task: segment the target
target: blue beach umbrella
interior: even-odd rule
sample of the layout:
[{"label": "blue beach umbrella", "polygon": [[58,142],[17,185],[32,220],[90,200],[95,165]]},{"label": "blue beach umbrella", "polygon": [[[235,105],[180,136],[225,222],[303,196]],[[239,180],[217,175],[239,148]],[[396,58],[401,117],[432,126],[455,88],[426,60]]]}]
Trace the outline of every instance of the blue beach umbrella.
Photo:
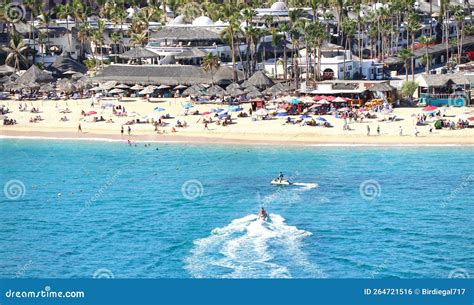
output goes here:
[{"label": "blue beach umbrella", "polygon": [[296,97],[292,97],[289,101],[289,103],[294,104],[298,104],[300,103],[300,99]]},{"label": "blue beach umbrella", "polygon": [[160,107],[156,107],[155,109],[154,107],[154,111],[159,112],[165,111],[166,109]]},{"label": "blue beach umbrella", "polygon": [[229,109],[229,111],[234,112],[238,112],[242,110],[243,109],[239,106],[230,106]]}]

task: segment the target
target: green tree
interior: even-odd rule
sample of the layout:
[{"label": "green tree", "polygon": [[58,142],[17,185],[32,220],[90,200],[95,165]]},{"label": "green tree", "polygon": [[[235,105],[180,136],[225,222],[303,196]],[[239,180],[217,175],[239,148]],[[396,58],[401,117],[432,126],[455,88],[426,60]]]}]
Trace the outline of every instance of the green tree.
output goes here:
[{"label": "green tree", "polygon": [[220,65],[219,58],[211,53],[208,53],[203,59],[202,66],[203,70],[211,73],[211,79],[213,86],[214,84],[214,70],[218,68]]},{"label": "green tree", "polygon": [[404,64],[406,75],[406,81],[408,81],[408,69],[411,58],[415,55],[411,52],[411,50],[407,48],[398,52],[397,56],[404,62]]},{"label": "green tree", "polygon": [[8,44],[4,49],[7,53],[6,63],[14,65],[15,72],[20,69],[21,63],[28,64],[28,60],[25,55],[28,48],[28,46],[24,43],[23,36],[14,31],[11,35],[10,40]]},{"label": "green tree", "polygon": [[431,37],[425,36],[421,36],[419,39],[420,43],[425,47],[425,52],[426,66],[425,64],[426,69],[426,73],[428,73],[430,68],[430,62],[429,58],[428,49],[429,45],[433,42],[433,39]]},{"label": "green tree", "polygon": [[66,19],[66,27],[68,42],[69,50],[72,50],[71,43],[70,35],[69,22],[69,16],[73,15],[74,12],[73,7],[70,3],[65,3],[67,4],[62,4],[58,5],[56,11],[57,17]]}]

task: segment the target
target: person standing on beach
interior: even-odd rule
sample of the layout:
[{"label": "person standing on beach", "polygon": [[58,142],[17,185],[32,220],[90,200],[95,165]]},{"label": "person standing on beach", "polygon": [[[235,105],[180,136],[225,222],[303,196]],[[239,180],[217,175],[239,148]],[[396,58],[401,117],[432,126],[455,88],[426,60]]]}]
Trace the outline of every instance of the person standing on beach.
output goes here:
[{"label": "person standing on beach", "polygon": [[206,121],[204,127],[205,130],[209,130],[208,125],[208,124]]},{"label": "person standing on beach", "polygon": [[132,127],[128,126],[128,135],[131,135],[131,128]]},{"label": "person standing on beach", "polygon": [[399,135],[402,136],[403,136],[403,130],[401,126],[399,126]]},{"label": "person standing on beach", "polygon": [[367,125],[367,136],[370,136],[370,127],[371,126]]},{"label": "person standing on beach", "polygon": [[82,128],[80,123],[78,126],[78,132],[81,132],[82,134]]},{"label": "person standing on beach", "polygon": [[122,137],[124,133],[124,129],[122,125],[121,127],[121,133]]},{"label": "person standing on beach", "polygon": [[419,133],[418,129],[417,128],[416,126],[414,130],[414,135],[417,137]]},{"label": "person standing on beach", "polygon": [[377,134],[380,135],[380,126],[377,126]]}]

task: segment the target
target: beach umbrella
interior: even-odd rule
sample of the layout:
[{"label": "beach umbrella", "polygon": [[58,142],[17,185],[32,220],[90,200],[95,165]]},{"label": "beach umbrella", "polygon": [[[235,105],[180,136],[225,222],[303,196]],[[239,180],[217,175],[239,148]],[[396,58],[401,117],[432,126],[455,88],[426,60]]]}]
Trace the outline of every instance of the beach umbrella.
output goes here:
[{"label": "beach umbrella", "polygon": [[105,89],[100,88],[102,87],[97,86],[89,89],[91,91],[102,91]]},{"label": "beach umbrella", "polygon": [[301,100],[299,99],[301,98],[293,97],[289,100],[289,103],[294,104],[299,104]]},{"label": "beach umbrella", "polygon": [[72,75],[78,73],[78,72],[72,70],[68,70],[68,71],[62,73],[62,74],[67,75]]},{"label": "beach umbrella", "polygon": [[234,112],[238,112],[244,110],[239,106],[229,106],[229,111]]},{"label": "beach umbrella", "polygon": [[115,81],[108,81],[105,83],[103,83],[99,85],[99,86],[105,90],[110,90],[116,86],[117,82]]},{"label": "beach umbrella", "polygon": [[244,91],[240,90],[242,89],[234,88],[236,89],[231,89],[226,91],[226,94],[232,96],[239,96],[244,94]]},{"label": "beach umbrella", "polygon": [[212,96],[224,95],[225,94],[225,90],[219,86],[218,85],[214,85],[206,90],[206,94]]},{"label": "beach umbrella", "polygon": [[316,101],[316,104],[321,105],[326,105],[331,103],[327,101],[328,100],[323,99],[321,101],[320,99],[317,103]]},{"label": "beach umbrella", "polygon": [[255,98],[262,97],[263,95],[262,93],[257,90],[253,90],[247,93],[247,97],[251,98]]},{"label": "beach umbrella", "polygon": [[159,112],[165,111],[166,109],[160,107],[156,107],[155,109],[154,107],[154,111]]},{"label": "beach umbrella", "polygon": [[256,71],[248,80],[248,82],[257,87],[261,88],[265,88],[270,87],[274,85],[274,82],[262,71]]},{"label": "beach umbrella", "polygon": [[181,85],[179,85],[173,88],[176,89],[184,89],[188,87],[184,85],[179,84]]},{"label": "beach umbrella", "polygon": [[425,107],[421,110],[426,111],[430,111],[437,110],[438,108],[438,107],[430,105]]},{"label": "beach umbrella", "polygon": [[241,89],[241,86],[238,84],[234,82],[235,83],[232,83],[226,87],[226,90],[237,89]]},{"label": "beach umbrella", "polygon": [[145,95],[150,94],[154,92],[154,89],[152,88],[147,87],[137,93],[140,95]]},{"label": "beach umbrella", "polygon": [[161,85],[156,88],[162,90],[163,89],[167,89],[172,88],[170,86],[162,84],[163,85]]},{"label": "beach umbrella", "polygon": [[120,84],[116,86],[115,87],[115,88],[122,89],[130,89],[130,86],[126,85],[122,83],[123,84]]},{"label": "beach umbrella", "polygon": [[254,113],[258,116],[264,116],[268,115],[268,111],[266,109],[262,108],[259,109]]},{"label": "beach umbrella", "polygon": [[336,97],[333,101],[332,99],[332,102],[347,102],[344,98],[340,97]]},{"label": "beach umbrella", "polygon": [[129,89],[134,90],[140,90],[144,89],[144,87],[138,84],[135,84],[135,85],[129,88]]},{"label": "beach umbrella", "polygon": [[111,90],[107,93],[114,94],[119,94],[124,92],[124,91],[123,89],[115,88]]}]

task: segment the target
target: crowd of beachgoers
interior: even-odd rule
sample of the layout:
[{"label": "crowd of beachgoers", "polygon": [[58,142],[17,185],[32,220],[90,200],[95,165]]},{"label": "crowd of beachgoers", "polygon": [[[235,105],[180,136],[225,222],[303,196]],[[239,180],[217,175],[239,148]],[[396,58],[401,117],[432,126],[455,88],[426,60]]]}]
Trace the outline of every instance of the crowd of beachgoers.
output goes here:
[{"label": "crowd of beachgoers", "polygon": [[[325,100],[316,101],[310,96],[282,96],[267,100],[263,99],[216,101],[187,98],[164,98],[158,99],[132,98],[98,98],[93,96],[88,98],[61,100],[4,100],[0,108],[4,127],[0,128],[2,135],[8,135],[9,131],[26,134],[60,132],[96,135],[119,135],[123,137],[135,137],[161,135],[173,135],[249,139],[266,139],[284,141],[291,141],[298,139],[310,142],[333,137],[345,142],[363,136],[406,136],[459,137],[464,138],[474,135],[474,109],[467,107],[425,107],[399,108],[385,102],[370,106],[360,106],[341,101],[332,103]],[[449,133],[454,130],[467,130],[461,133]]]}]

